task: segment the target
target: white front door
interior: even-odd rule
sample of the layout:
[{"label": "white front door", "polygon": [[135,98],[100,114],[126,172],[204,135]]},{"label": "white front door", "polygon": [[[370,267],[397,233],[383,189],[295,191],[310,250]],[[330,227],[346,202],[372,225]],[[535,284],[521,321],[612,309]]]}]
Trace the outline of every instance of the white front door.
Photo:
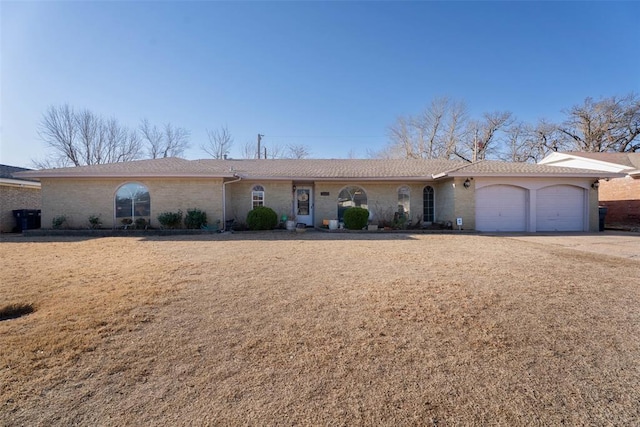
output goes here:
[{"label": "white front door", "polygon": [[311,186],[297,186],[295,193],[294,208],[297,223],[303,223],[309,226],[313,226],[313,191]]}]

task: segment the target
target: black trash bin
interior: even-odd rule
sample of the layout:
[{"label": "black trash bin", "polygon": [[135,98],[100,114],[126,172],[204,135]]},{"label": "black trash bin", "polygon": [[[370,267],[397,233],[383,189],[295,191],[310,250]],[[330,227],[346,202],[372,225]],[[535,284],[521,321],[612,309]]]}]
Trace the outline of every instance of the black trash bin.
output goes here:
[{"label": "black trash bin", "polygon": [[20,209],[18,210],[13,210],[13,214],[16,221],[18,231],[22,231],[32,229],[39,229],[41,226],[41,210],[25,209]]},{"label": "black trash bin", "polygon": [[605,219],[607,212],[607,207],[603,206],[599,206],[599,232],[603,232],[605,228]]}]

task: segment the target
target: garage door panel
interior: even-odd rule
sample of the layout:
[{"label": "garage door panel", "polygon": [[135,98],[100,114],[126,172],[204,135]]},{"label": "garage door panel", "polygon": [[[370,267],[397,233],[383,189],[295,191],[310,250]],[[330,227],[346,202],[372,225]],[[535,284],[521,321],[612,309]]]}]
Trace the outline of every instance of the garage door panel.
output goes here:
[{"label": "garage door panel", "polygon": [[569,185],[556,185],[538,190],[537,194],[536,217],[536,231],[583,231],[585,222],[585,204],[584,189]]},{"label": "garage door panel", "polygon": [[526,231],[527,213],[527,192],[524,188],[507,185],[494,185],[480,188],[476,191],[476,229],[480,231],[496,232]]}]

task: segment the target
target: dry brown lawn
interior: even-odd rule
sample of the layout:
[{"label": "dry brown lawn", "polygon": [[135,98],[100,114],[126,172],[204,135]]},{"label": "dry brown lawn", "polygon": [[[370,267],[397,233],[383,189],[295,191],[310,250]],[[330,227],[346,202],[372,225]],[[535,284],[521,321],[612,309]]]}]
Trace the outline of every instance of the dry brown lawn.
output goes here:
[{"label": "dry brown lawn", "polygon": [[640,425],[640,262],[500,237],[453,235],[275,233],[135,238],[44,238],[4,237],[0,245],[0,309],[11,304],[32,304],[36,311],[20,318],[0,322],[0,425],[416,425]]}]

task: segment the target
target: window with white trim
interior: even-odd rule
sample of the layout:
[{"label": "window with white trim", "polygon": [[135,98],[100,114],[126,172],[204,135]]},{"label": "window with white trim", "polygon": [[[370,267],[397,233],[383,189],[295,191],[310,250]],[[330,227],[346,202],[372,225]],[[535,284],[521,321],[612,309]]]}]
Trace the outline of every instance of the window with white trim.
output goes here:
[{"label": "window with white trim", "polygon": [[398,201],[397,212],[401,217],[409,219],[410,215],[410,190],[408,186],[403,186],[398,189]]},{"label": "window with white trim", "polygon": [[435,206],[434,193],[434,189],[430,186],[426,186],[423,191],[423,221],[428,222],[434,222],[435,212],[434,208]]},{"label": "window with white trim", "polygon": [[252,209],[253,209],[260,206],[264,206],[265,191],[263,186],[259,185],[255,185],[252,189],[251,195],[252,201]]},{"label": "window with white trim", "polygon": [[144,223],[150,221],[150,194],[148,189],[144,184],[133,182],[121,185],[116,192],[114,200],[115,210],[115,216],[123,225],[127,226],[142,222]]},{"label": "window with white trim", "polygon": [[360,207],[368,210],[367,197],[365,191],[361,187],[357,186],[350,186],[345,188],[339,193],[338,198],[338,217],[340,221],[343,221],[344,211],[350,207]]}]

